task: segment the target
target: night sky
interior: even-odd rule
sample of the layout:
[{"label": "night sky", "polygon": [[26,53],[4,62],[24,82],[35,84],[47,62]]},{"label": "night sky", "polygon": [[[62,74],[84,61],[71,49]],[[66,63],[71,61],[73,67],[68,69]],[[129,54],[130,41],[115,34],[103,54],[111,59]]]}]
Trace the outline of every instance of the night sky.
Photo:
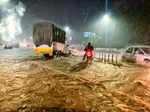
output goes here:
[{"label": "night sky", "polygon": [[[78,37],[82,38],[81,37],[83,32],[86,31],[90,31],[92,30],[98,33],[99,33],[99,28],[95,27],[95,30],[92,26],[94,21],[98,18],[105,13],[105,0],[21,0],[24,4],[26,6],[26,10],[25,15],[23,19],[23,23],[25,28],[28,29],[28,26],[35,23],[39,20],[44,20],[51,21],[56,24],[62,26],[68,25],[77,34],[75,38],[74,36],[75,41],[79,41],[81,39],[77,38]],[[132,20],[132,18],[136,16],[134,15],[139,15],[139,13],[144,13],[148,14],[149,12],[144,11],[140,12],[143,7],[145,7],[144,5],[149,3],[149,0],[108,0],[108,12],[111,12],[111,16],[115,16],[116,20],[121,22],[115,23],[119,25],[119,30],[115,30],[121,33],[117,35],[113,34],[116,39],[120,38],[120,35],[124,35],[122,37],[122,42],[126,41],[126,42],[130,40],[128,39],[134,37],[130,35],[129,34],[128,38],[125,37],[126,33],[128,34],[133,31],[129,29],[133,26],[130,24],[136,20]],[[127,21],[128,23],[129,26],[127,26]],[[121,19],[119,20],[116,19]]]},{"label": "night sky", "polygon": [[[25,29],[31,29],[31,28],[30,24],[33,24],[39,20],[44,20],[51,21],[56,24],[61,26],[65,26],[66,25],[70,27],[75,32],[78,34],[82,35],[80,32],[83,28],[82,27],[86,24],[88,23],[88,19],[95,15],[99,10],[99,3],[100,5],[104,11],[105,0],[100,0],[102,1],[96,0],[22,0],[26,7],[26,11],[25,15],[23,19],[23,27],[24,25]],[[29,26],[30,28],[28,28]],[[27,30],[29,31],[31,30]],[[31,32],[30,33],[31,35]]]},{"label": "night sky", "polygon": [[[85,24],[87,21],[89,19],[93,17],[98,14],[103,13],[105,9],[105,0],[22,0],[25,5],[27,10],[26,13],[38,18],[39,18],[56,22],[58,24],[62,25],[66,24],[71,26],[76,27],[79,25]],[[109,9],[107,10],[119,10],[122,8],[129,8],[133,9],[139,3],[141,3],[146,0],[108,0],[108,5]]]},{"label": "night sky", "polygon": [[91,14],[96,12],[97,10],[98,12],[97,6],[98,0],[24,0],[24,2],[27,8],[27,12],[26,13],[33,15],[38,18],[46,19],[47,20],[51,20],[59,24],[64,25],[62,24],[75,25],[83,23],[81,22],[86,22],[87,18],[88,20],[89,13]]}]

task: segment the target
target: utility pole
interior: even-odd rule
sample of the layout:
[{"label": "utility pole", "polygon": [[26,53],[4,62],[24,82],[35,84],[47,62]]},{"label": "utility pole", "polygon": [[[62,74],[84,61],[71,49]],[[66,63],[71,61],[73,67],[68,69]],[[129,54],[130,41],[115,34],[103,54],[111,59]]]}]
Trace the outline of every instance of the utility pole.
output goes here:
[{"label": "utility pole", "polygon": [[105,0],[105,10],[107,14],[108,8],[108,0]]},{"label": "utility pole", "polygon": [[[108,32],[107,27],[108,29],[107,22],[105,25],[105,47],[108,47]],[[105,0],[105,14],[107,14],[108,10],[108,0]]]}]

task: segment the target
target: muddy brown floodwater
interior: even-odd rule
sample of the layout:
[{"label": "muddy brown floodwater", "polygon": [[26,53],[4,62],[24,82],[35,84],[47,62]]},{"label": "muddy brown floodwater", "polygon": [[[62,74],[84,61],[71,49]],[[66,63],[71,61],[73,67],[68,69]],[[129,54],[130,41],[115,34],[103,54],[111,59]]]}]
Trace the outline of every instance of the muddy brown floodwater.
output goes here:
[{"label": "muddy brown floodwater", "polygon": [[105,64],[96,60],[88,67],[86,62],[82,62],[82,58],[74,56],[54,58],[55,59],[46,59],[41,56],[37,56],[33,54],[32,49],[13,49],[11,50],[0,50],[0,112],[150,112],[150,69],[139,66],[132,64],[122,63],[122,66],[116,66],[109,64]]}]

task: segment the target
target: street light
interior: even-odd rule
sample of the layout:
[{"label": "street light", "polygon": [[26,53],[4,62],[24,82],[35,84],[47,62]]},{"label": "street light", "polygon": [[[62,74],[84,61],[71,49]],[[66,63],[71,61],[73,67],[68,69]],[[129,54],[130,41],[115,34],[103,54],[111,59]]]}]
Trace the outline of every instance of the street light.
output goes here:
[{"label": "street light", "polygon": [[103,17],[103,21],[106,23],[109,22],[110,18],[109,19],[109,15],[105,14]]},{"label": "street light", "polygon": [[68,33],[70,29],[67,25],[65,28],[66,33],[67,32]]},{"label": "street light", "polygon": [[108,14],[105,14],[102,18],[102,22],[103,24],[107,24],[110,20],[110,18]]}]

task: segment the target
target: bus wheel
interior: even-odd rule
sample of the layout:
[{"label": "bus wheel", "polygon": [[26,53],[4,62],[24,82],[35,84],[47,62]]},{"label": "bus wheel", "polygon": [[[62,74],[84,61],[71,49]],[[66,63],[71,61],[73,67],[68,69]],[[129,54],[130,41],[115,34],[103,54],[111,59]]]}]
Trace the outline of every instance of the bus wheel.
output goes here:
[{"label": "bus wheel", "polygon": [[44,54],[44,57],[50,59],[54,57],[52,56],[51,56],[48,54]]}]

